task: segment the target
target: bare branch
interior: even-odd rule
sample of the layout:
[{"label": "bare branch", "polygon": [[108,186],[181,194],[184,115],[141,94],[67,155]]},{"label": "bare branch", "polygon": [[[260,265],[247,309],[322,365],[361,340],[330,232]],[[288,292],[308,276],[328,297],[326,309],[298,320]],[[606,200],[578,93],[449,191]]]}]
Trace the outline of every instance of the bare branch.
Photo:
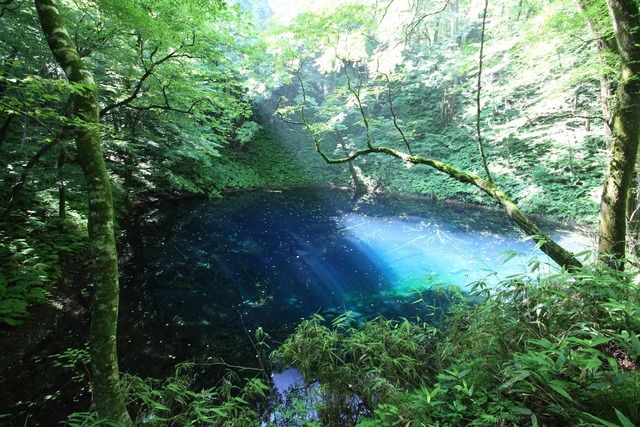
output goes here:
[{"label": "bare branch", "polygon": [[446,0],[441,8],[431,12],[425,14],[413,20],[405,29],[405,33],[404,42],[406,46],[410,37],[413,32],[420,25],[424,19],[444,12],[449,5],[450,0]]},{"label": "bare branch", "polygon": [[4,214],[5,217],[9,215],[14,207],[19,194],[26,182],[30,169],[34,167],[40,159],[54,147],[62,143],[62,142],[69,134],[72,128],[65,126],[57,135],[39,149],[25,165],[21,174],[17,182],[12,186],[12,194]]},{"label": "bare branch", "polygon": [[479,67],[477,84],[476,99],[477,110],[476,121],[477,140],[482,162],[488,180],[491,184],[493,181],[487,163],[487,158],[484,150],[484,146],[482,141],[481,130],[481,84],[483,65],[483,59],[485,36],[486,22],[488,7],[488,0],[485,0],[482,22],[481,33],[479,59]]},{"label": "bare branch", "polygon": [[397,115],[395,111],[393,103],[391,87],[390,80],[388,75],[383,73],[379,73],[385,77],[387,83],[388,97],[388,101],[394,125],[400,134],[407,149],[410,155],[413,155],[409,142],[404,133],[402,129],[399,125],[397,119]]},{"label": "bare branch", "polygon": [[346,64],[345,63],[344,70],[344,74],[346,75],[348,84],[348,89],[353,95],[357,102],[362,119],[366,130],[367,146],[370,147],[372,146],[372,139],[369,124],[360,95],[361,81],[357,89],[358,90],[353,89],[350,76],[348,72]]},{"label": "bare branch", "polygon": [[[384,9],[384,11],[379,21],[379,23],[382,23],[383,19],[384,20],[388,13],[391,6],[395,0],[390,0]],[[377,11],[377,6],[376,9]]]}]

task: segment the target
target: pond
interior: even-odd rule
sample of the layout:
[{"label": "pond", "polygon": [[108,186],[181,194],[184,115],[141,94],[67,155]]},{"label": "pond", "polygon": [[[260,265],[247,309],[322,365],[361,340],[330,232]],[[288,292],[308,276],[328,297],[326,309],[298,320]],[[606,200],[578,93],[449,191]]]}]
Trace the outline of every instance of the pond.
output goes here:
[{"label": "pond", "polygon": [[[222,359],[228,364],[256,366],[256,356],[249,339],[260,326],[277,342],[285,338],[300,320],[317,313],[330,317],[350,310],[355,318],[367,319],[380,315],[388,317],[420,317],[429,321],[434,301],[420,301],[428,290],[438,285],[455,285],[464,290],[479,279],[491,285],[511,276],[526,273],[533,258],[541,261],[540,273],[554,268],[501,212],[478,207],[397,196],[355,201],[350,192],[332,189],[300,189],[279,192],[269,191],[246,192],[217,201],[192,200],[162,204],[142,216],[133,234],[126,236],[129,255],[123,260],[120,335],[121,357],[124,370],[155,377],[166,376],[176,362],[191,360],[204,362]],[[590,243],[576,232],[545,226],[564,247],[581,251]],[[203,369],[201,381],[206,383],[217,374]]]}]

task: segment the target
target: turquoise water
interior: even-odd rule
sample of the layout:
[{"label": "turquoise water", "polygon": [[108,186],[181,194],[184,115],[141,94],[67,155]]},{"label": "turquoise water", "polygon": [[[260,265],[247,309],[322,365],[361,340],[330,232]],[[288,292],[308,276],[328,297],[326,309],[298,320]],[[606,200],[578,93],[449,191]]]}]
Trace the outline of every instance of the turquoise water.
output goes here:
[{"label": "turquoise water", "polygon": [[[556,266],[548,257],[536,250],[531,241],[520,236],[517,230],[507,230],[500,228],[495,232],[470,226],[462,228],[448,223],[446,214],[441,218],[412,216],[391,217],[387,216],[377,217],[359,213],[349,213],[340,217],[339,221],[343,228],[339,231],[357,247],[360,252],[387,271],[387,277],[394,291],[403,294],[430,288],[435,285],[454,285],[466,290],[474,283],[479,281],[494,284],[506,279],[531,272],[534,265],[538,266],[541,273],[549,273],[556,270]],[[570,250],[583,251],[588,242],[585,238],[569,231],[553,230],[554,237]],[[503,221],[489,214],[486,219],[489,226],[493,221]]]},{"label": "turquoise water", "polygon": [[[435,285],[455,285],[465,290],[478,279],[491,284],[514,275],[526,273],[533,259],[541,259],[542,266],[538,273],[552,270],[546,259],[501,213],[475,207],[436,203],[426,200],[396,197],[365,201],[353,200],[350,193],[336,190],[305,189],[282,192],[250,192],[215,201],[194,200],[164,204],[142,216],[137,226],[125,236],[127,256],[122,265],[121,352],[125,369],[147,375],[165,375],[176,362],[186,360],[223,360],[228,363],[256,366],[256,359],[248,337],[259,327],[263,327],[276,343],[286,337],[301,319],[318,312],[329,318],[350,310],[355,318],[364,319],[382,315],[389,317],[415,317],[435,321],[438,314],[431,307],[438,294],[428,291]],[[571,249],[584,249],[588,242],[575,233],[546,226],[547,230]],[[203,382],[214,374],[202,371]],[[521,255],[504,262],[514,251]],[[421,298],[430,304],[415,304]]]}]

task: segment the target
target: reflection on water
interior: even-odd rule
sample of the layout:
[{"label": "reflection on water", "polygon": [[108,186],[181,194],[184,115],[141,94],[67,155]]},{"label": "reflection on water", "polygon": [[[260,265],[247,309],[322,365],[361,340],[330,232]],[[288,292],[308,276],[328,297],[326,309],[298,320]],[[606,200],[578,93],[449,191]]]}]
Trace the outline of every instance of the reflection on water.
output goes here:
[{"label": "reflection on water", "polygon": [[[248,337],[260,325],[277,340],[285,337],[299,320],[317,312],[329,315],[350,310],[357,317],[428,317],[429,313],[423,304],[413,304],[416,298],[412,291],[427,289],[435,284],[455,284],[464,288],[473,281],[482,280],[492,283],[507,276],[526,272],[529,259],[540,255],[501,214],[485,210],[396,197],[369,202],[354,202],[348,193],[335,190],[294,190],[281,193],[255,192],[238,195],[219,201],[189,201],[165,204],[144,216],[134,233],[126,236],[129,257],[123,261],[122,274],[121,345],[125,368],[146,375],[163,376],[178,361],[194,359],[207,361],[223,357],[227,363],[256,365]],[[585,248],[585,241],[568,232],[554,232],[571,242],[570,249]],[[505,263],[501,262],[508,250],[524,254]]]},{"label": "reflection on water", "polygon": [[[509,277],[527,273],[533,260],[540,261],[540,268],[547,273],[555,270],[555,266],[548,257],[537,251],[531,242],[521,238],[515,230],[506,230],[501,227],[494,231],[448,223],[446,218],[410,216],[396,217],[385,216],[381,217],[367,215],[360,213],[348,213],[340,217],[340,222],[343,227],[340,231],[359,251],[380,266],[385,272],[390,284],[396,292],[403,293],[426,289],[436,285],[456,285],[465,290],[473,283],[480,281],[490,284],[495,284]],[[582,250],[587,243],[584,238],[565,239],[569,249]],[[488,226],[496,219],[488,215]],[[555,235],[571,234],[566,231]]]}]

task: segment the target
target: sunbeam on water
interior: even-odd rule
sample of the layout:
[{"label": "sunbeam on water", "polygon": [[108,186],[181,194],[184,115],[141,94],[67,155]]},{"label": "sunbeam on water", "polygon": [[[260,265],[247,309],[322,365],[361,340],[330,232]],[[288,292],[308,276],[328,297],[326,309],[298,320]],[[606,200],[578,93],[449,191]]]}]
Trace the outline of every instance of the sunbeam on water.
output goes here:
[{"label": "sunbeam on water", "polygon": [[[473,281],[481,280],[490,285],[513,275],[527,273],[533,258],[539,258],[543,267],[548,261],[501,213],[475,207],[443,204],[423,200],[397,197],[364,202],[352,200],[349,192],[327,190],[291,190],[280,193],[254,192],[233,196],[221,201],[190,201],[162,205],[141,217],[138,225],[125,236],[129,255],[123,262],[121,325],[122,353],[125,367],[146,375],[163,376],[177,361],[194,359],[207,361],[223,359],[228,363],[255,364],[255,354],[249,338],[260,325],[277,340],[283,339],[300,320],[318,312],[328,318],[347,311],[357,320],[381,315],[389,317],[429,317],[427,304],[416,304],[415,290],[424,291],[436,285],[457,285],[465,291]],[[548,231],[572,250],[584,249],[589,243],[579,234],[546,226]],[[504,262],[515,251],[521,255]]]},{"label": "sunbeam on water", "polygon": [[[531,241],[514,236],[475,230],[459,230],[445,222],[416,217],[372,217],[357,213],[349,213],[340,218],[341,231],[361,252],[385,270],[395,290],[402,293],[425,289],[437,285],[456,285],[466,289],[470,284],[480,281],[493,284],[510,277],[528,272],[532,263],[538,260],[541,268],[550,271],[555,268],[550,259],[537,251]],[[586,243],[584,239],[564,239],[570,250],[582,250]]]}]

